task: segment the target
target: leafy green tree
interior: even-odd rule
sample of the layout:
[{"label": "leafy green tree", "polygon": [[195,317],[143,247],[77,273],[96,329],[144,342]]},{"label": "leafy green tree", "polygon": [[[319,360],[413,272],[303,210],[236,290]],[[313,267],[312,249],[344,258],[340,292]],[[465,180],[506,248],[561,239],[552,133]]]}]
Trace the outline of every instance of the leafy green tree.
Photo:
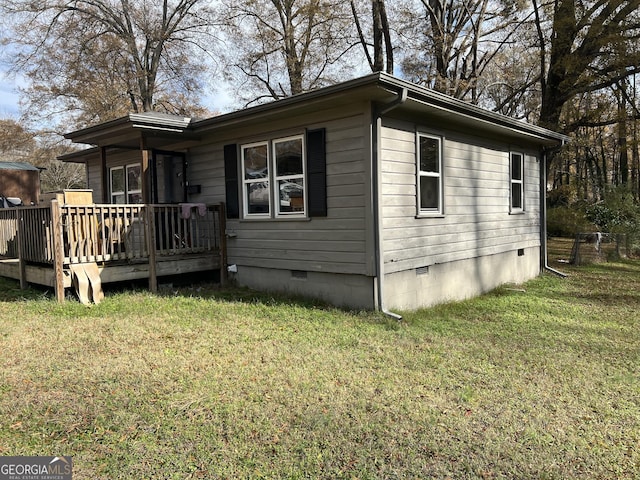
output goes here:
[{"label": "leafy green tree", "polygon": [[586,212],[587,219],[597,225],[602,231],[610,233],[624,233],[636,239],[640,233],[640,205],[636,202],[630,189],[626,186],[618,186],[610,189],[603,200],[587,207]]}]

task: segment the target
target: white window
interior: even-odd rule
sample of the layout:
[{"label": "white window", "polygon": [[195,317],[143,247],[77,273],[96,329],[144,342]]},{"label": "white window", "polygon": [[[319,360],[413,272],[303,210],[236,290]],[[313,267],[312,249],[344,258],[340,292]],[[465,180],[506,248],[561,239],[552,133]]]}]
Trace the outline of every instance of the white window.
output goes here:
[{"label": "white window", "polygon": [[271,212],[268,148],[268,144],[266,142],[248,145],[242,147],[242,165],[244,210],[245,216],[269,216]]},{"label": "white window", "polygon": [[442,169],[442,139],[439,137],[418,133],[417,138],[417,168],[418,176],[417,181],[418,215],[431,214],[443,214],[443,192]]},{"label": "white window", "polygon": [[113,204],[123,204],[126,202],[125,198],[126,196],[125,191],[126,187],[124,167],[115,167],[110,169],[110,180],[111,202]]},{"label": "white window", "polygon": [[524,157],[523,153],[511,152],[510,157],[510,212],[522,212],[524,209]]},{"label": "white window", "polygon": [[142,192],[142,183],[141,164],[135,164],[126,166],[127,189],[127,201],[131,204],[136,204],[143,203]]},{"label": "white window", "polygon": [[114,167],[110,169],[110,181],[111,203],[117,204],[134,203],[132,204],[142,203],[142,187],[141,164],[132,164],[126,166]]},{"label": "white window", "polygon": [[292,137],[273,141],[273,147],[275,196],[280,199],[277,203],[277,215],[299,215],[305,213],[305,196],[303,142],[303,137]]},{"label": "white window", "polygon": [[270,218],[274,217],[304,216],[306,211],[305,176],[305,168],[304,141],[303,136],[297,136],[277,139],[270,142],[261,142],[241,146],[241,156],[243,187],[244,216],[250,218],[257,217]]}]

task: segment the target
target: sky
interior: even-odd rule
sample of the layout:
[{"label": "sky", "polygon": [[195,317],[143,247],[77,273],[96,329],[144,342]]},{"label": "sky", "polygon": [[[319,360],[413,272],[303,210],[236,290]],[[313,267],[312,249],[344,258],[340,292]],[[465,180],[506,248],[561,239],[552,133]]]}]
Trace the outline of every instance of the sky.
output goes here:
[{"label": "sky", "polygon": [[19,116],[19,106],[18,108],[19,96],[16,90],[17,90],[18,84],[17,80],[11,79],[3,71],[0,75],[0,118],[7,118],[5,117],[16,118]]},{"label": "sky", "polygon": [[[11,77],[4,72],[0,71],[0,119],[7,118],[18,119],[20,115],[19,106],[19,94],[17,90],[20,86],[24,86],[27,82],[19,77],[15,79]],[[234,110],[234,104],[232,95],[228,86],[223,85],[216,92],[211,95],[204,95],[203,101],[208,108],[215,112],[224,113]]]}]

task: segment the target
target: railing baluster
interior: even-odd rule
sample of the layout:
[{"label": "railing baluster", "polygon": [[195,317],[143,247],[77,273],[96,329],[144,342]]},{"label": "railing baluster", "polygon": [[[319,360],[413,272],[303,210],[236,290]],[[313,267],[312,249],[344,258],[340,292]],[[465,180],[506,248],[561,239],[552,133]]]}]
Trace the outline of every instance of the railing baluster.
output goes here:
[{"label": "railing baluster", "polygon": [[[136,260],[149,258],[152,246],[157,257],[170,255],[217,251],[222,247],[220,238],[223,213],[217,205],[207,207],[204,217],[196,209],[192,210],[188,219],[182,218],[182,210],[180,205],[150,205],[155,226],[154,234],[155,240],[152,245],[146,237],[151,226],[145,225],[149,218],[145,218],[143,205],[65,205],[59,207],[63,230],[62,235],[64,254],[67,263],[90,262],[111,262],[121,260]],[[25,260],[30,262],[51,264],[55,261],[51,211],[50,207],[19,207],[25,234],[22,240],[22,253]],[[17,214],[18,209],[0,209],[0,257],[17,258],[18,251],[16,241],[19,218]]]}]

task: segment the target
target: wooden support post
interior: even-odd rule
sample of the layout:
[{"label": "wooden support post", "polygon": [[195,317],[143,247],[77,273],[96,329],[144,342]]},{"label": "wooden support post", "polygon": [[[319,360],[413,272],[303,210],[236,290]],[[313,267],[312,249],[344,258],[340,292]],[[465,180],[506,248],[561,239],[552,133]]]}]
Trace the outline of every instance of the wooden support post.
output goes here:
[{"label": "wooden support post", "polygon": [[61,210],[57,200],[53,200],[51,203],[51,212],[53,235],[55,282],[55,291],[57,302],[64,302],[65,298],[63,265],[64,261],[63,228]]},{"label": "wooden support post", "polygon": [[109,171],[107,167],[107,162],[106,147],[102,146],[100,149],[101,176],[102,200],[101,198],[102,203],[110,203],[110,184]]},{"label": "wooden support post", "polygon": [[141,157],[142,196],[144,204],[150,204],[152,201],[152,191],[151,170],[150,166],[151,156],[151,151],[147,148],[145,140],[141,133],[140,143]]},{"label": "wooden support post", "polygon": [[15,209],[15,216],[17,237],[18,259],[20,289],[27,289],[26,272],[26,263],[24,258],[25,254],[24,248],[24,244],[26,237],[24,233],[24,222],[22,213],[19,209]]},{"label": "wooden support post", "polygon": [[153,205],[147,205],[146,208],[146,220],[145,218],[147,245],[149,266],[149,290],[155,293],[158,289],[157,276],[156,251],[156,238],[155,217],[155,213]]}]

